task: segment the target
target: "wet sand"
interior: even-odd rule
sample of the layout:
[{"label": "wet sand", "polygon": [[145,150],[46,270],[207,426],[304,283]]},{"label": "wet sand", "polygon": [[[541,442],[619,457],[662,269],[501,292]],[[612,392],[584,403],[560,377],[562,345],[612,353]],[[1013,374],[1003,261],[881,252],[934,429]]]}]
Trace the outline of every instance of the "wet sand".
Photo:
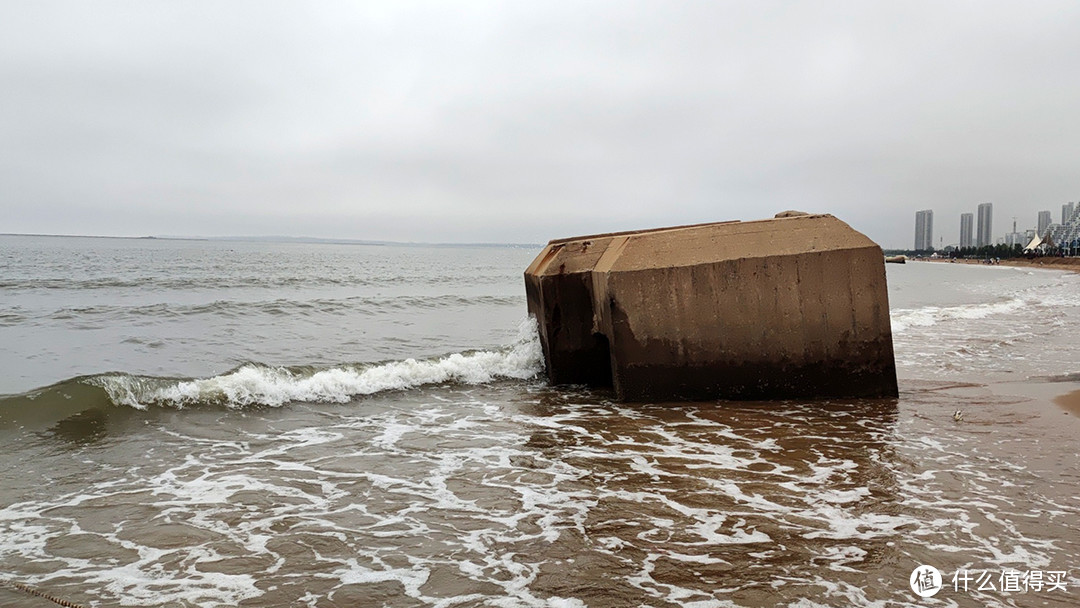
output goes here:
[{"label": "wet sand", "polygon": [[1054,402],[1068,413],[1080,417],[1080,390],[1074,390],[1074,391],[1060,395],[1054,398]]},{"label": "wet sand", "polygon": [[[924,419],[930,427],[948,433],[962,433],[985,439],[975,443],[979,450],[992,453],[1001,458],[1067,477],[1073,476],[1078,450],[1075,438],[1080,435],[1080,382],[1031,379],[1030,380],[981,384],[956,383],[936,385],[930,382],[901,381],[902,399],[915,406],[914,417]],[[1062,495],[1073,495],[1074,487],[1062,488]],[[959,409],[962,419],[954,420],[954,414]]]}]

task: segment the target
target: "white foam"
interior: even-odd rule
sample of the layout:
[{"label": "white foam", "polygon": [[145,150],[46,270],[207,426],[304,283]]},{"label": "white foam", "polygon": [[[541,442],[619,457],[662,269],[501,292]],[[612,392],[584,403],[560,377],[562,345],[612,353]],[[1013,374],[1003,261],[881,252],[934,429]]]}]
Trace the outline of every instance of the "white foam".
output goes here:
[{"label": "white foam", "polygon": [[381,434],[372,440],[372,444],[383,449],[390,449],[407,433],[415,429],[410,425],[392,423],[387,425]]},{"label": "white foam", "polygon": [[900,309],[892,311],[891,316],[892,333],[902,333],[912,327],[929,327],[952,320],[973,320],[985,318],[997,314],[1008,314],[1029,305],[1029,299],[1022,297],[1015,297],[1003,301],[947,307],[928,306],[915,309]]},{"label": "white foam", "polygon": [[337,578],[345,585],[355,584],[353,585],[392,581],[398,582],[402,585],[407,596],[416,598],[421,596],[420,588],[428,579],[430,573],[427,569],[421,568],[405,569],[401,568],[395,569],[376,570],[360,565],[354,557],[345,561],[344,567],[328,575]]},{"label": "white foam", "polygon": [[1056,276],[1060,280],[1050,283],[1040,281],[1038,285],[1015,289],[1003,288],[996,284],[979,285],[979,291],[988,301],[952,306],[925,306],[909,309],[901,308],[891,310],[892,332],[902,333],[912,328],[933,326],[954,321],[978,320],[996,316],[1006,316],[1014,313],[1035,310],[1053,310],[1076,305],[1076,277],[1070,274]]},{"label": "white foam", "polygon": [[104,376],[93,379],[94,383],[104,389],[115,403],[142,409],[153,403],[180,407],[202,403],[222,403],[230,407],[256,405],[279,406],[291,402],[328,402],[345,403],[357,396],[376,394],[383,391],[408,389],[425,385],[452,382],[479,384],[502,378],[527,379],[534,377],[542,370],[542,356],[534,319],[521,322],[517,341],[506,349],[495,351],[479,351],[465,354],[457,353],[435,360],[409,359],[364,367],[337,367],[303,375],[278,367],[246,365],[224,375],[157,386],[142,378],[126,376]]},{"label": "white foam", "polygon": [[870,493],[869,489],[865,487],[858,487],[846,491],[836,490],[829,490],[821,492],[820,499],[825,502],[837,504],[856,502],[869,495]]}]

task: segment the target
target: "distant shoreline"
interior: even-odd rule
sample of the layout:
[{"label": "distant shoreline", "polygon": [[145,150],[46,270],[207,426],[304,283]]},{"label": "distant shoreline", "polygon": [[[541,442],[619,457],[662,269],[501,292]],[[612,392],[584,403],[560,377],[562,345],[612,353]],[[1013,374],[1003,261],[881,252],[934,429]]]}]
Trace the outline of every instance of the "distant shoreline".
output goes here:
[{"label": "distant shoreline", "polygon": [[[1003,259],[998,263],[1003,266],[1022,267],[1080,272],[1080,257],[1043,257],[1039,258],[1021,258]],[[922,261],[940,263],[957,263],[979,265],[985,265],[984,260],[974,259],[960,259],[940,258],[936,259],[925,258],[911,261]]]},{"label": "distant shoreline", "polygon": [[126,236],[92,235],[58,234],[35,233],[0,233],[0,237],[30,237],[53,238],[103,239],[128,240],[171,240],[194,241],[206,241],[212,239],[205,237],[180,237],[158,236]]}]

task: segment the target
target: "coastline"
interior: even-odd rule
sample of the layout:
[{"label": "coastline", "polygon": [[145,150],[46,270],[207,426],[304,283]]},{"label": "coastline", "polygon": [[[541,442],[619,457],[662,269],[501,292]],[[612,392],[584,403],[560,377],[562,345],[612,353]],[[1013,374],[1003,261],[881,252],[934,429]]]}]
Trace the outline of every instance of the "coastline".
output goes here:
[{"label": "coastline", "polygon": [[[953,404],[967,413],[964,422],[971,422],[977,416],[982,424],[1024,425],[1037,429],[1034,434],[1040,435],[1046,443],[1058,447],[1045,453],[1039,451],[1038,457],[1052,461],[1059,457],[1061,453],[1070,453],[1071,434],[1080,430],[1080,376],[1059,377],[1028,376],[1022,379],[1016,379],[1005,376],[986,378],[971,384],[964,383],[930,390],[943,397],[933,415],[944,417]],[[1001,260],[996,266],[1002,266],[1071,272],[1080,272],[1080,257],[1044,257]],[[973,259],[923,258],[917,262],[954,263],[987,266],[982,260]],[[927,381],[900,378],[901,388],[917,394],[927,389],[920,387]],[[991,412],[995,413],[988,418],[981,415]]]},{"label": "coastline", "polygon": [[[1043,257],[1039,258],[1018,258],[1001,260],[998,265],[1005,266],[1036,268],[1080,272],[1080,257]],[[983,260],[971,259],[959,259],[943,258],[935,259],[925,258],[917,260],[909,258],[909,261],[944,263],[956,263],[976,265],[986,265]]]}]

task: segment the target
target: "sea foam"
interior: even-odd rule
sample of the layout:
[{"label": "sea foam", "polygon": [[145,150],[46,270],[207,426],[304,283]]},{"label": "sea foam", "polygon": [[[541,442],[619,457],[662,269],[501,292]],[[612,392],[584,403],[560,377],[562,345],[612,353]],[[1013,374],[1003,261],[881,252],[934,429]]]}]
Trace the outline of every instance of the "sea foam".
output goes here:
[{"label": "sea foam", "polygon": [[1002,301],[947,307],[928,306],[916,309],[900,309],[892,311],[891,316],[892,329],[894,333],[901,333],[912,327],[929,327],[945,321],[958,320],[971,320],[982,319],[992,315],[1012,313],[1025,307],[1040,303],[1029,296],[1017,296]]},{"label": "sea foam", "polygon": [[391,390],[403,390],[425,385],[453,382],[476,385],[499,379],[527,379],[535,377],[542,369],[542,355],[534,319],[529,318],[520,324],[516,341],[503,349],[452,354],[438,359],[422,360],[408,359],[364,366],[340,366],[313,372],[299,372],[283,367],[247,364],[222,375],[192,380],[159,380],[127,375],[104,375],[86,380],[104,389],[114,403],[144,409],[149,405],[184,406],[200,404],[219,404],[234,408],[253,405],[280,406],[290,402],[328,402],[345,403],[356,397]]}]

